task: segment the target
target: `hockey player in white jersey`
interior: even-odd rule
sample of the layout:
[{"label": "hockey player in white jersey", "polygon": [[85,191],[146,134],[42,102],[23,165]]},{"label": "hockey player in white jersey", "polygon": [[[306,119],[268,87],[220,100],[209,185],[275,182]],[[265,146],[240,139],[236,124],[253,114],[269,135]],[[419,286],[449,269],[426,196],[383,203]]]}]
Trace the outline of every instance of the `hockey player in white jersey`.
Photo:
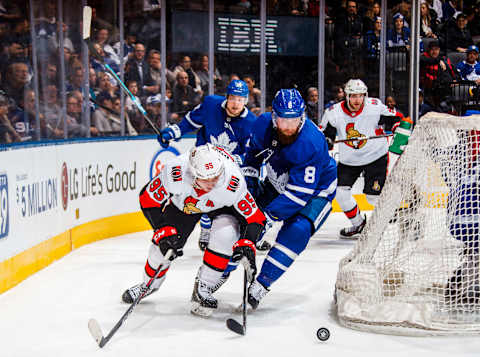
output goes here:
[{"label": "hockey player in white jersey", "polygon": [[145,296],[149,295],[160,287],[170,266],[170,261],[165,261],[164,257],[169,250],[173,250],[172,260],[183,254],[182,249],[202,214],[207,213],[212,220],[211,239],[203,257],[203,263],[199,269],[195,282],[192,297],[192,313],[208,317],[217,306],[217,301],[212,295],[222,283],[222,274],[230,260],[243,263],[252,281],[256,273],[255,256],[256,252],[255,245],[256,239],[264,228],[265,216],[258,208],[253,198],[248,191],[246,183],[239,168],[234,162],[232,157],[224,150],[211,144],[196,147],[185,153],[166,162],[164,168],[140,191],[140,205],[145,216],[154,230],[152,241],[144,271],[144,282],[127,289],[122,296],[123,302],[132,303],[146,288],[146,284],[155,274],[156,269],[163,263],[161,271]]},{"label": "hockey player in white jersey", "polygon": [[345,86],[346,100],[329,107],[322,118],[320,127],[324,132],[331,150],[336,136],[340,139],[358,139],[339,143],[338,186],[336,199],[353,226],[341,229],[340,238],[353,238],[362,231],[366,223],[366,218],[362,216],[355,200],[351,192],[351,188],[363,171],[365,179],[364,191],[369,202],[374,206],[385,182],[387,170],[387,153],[389,148],[387,138],[382,138],[366,140],[361,140],[362,137],[378,136],[384,134],[384,128],[395,128],[404,116],[394,109],[390,109],[377,98],[368,98],[368,87],[359,79],[350,79]]}]

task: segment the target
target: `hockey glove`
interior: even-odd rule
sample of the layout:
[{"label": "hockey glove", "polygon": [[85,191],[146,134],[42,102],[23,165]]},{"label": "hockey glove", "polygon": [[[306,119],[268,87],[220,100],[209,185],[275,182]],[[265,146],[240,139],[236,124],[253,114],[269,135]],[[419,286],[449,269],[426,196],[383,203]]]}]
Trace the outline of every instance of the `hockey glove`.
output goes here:
[{"label": "hockey glove", "polygon": [[245,176],[245,180],[247,184],[247,188],[248,190],[252,195],[254,199],[257,199],[264,192],[263,187],[260,182],[258,178],[250,176]]},{"label": "hockey glove", "polygon": [[167,148],[169,146],[169,142],[174,139],[178,139],[179,138],[181,134],[180,129],[177,125],[173,125],[164,129],[159,133],[161,134],[157,136],[157,139],[160,144],[163,148]]},{"label": "hockey glove", "polygon": [[183,245],[177,232],[176,228],[171,226],[166,226],[155,231],[152,242],[158,246],[163,256],[165,256],[168,250],[171,249],[173,253],[170,258],[171,261],[178,257],[183,256]]},{"label": "hockey glove", "polygon": [[332,139],[327,137],[326,138],[328,149],[329,151],[333,150],[334,146],[334,143]]},{"label": "hockey glove", "polygon": [[256,251],[255,244],[251,240],[247,239],[239,239],[233,246],[232,262],[240,262],[243,264],[246,271],[249,282],[253,282],[257,271],[256,266],[256,261],[255,257],[256,255]]}]

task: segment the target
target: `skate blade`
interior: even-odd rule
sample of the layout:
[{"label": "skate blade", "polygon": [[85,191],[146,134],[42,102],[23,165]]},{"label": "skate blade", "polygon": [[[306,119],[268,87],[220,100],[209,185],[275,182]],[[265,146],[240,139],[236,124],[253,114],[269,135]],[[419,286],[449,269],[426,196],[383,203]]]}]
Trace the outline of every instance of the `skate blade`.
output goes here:
[{"label": "skate blade", "polygon": [[356,235],[348,236],[339,235],[339,238],[343,240],[358,240],[358,239],[360,235],[361,234],[354,234]]},{"label": "skate blade", "polygon": [[207,318],[211,316],[214,310],[213,308],[210,308],[202,306],[198,303],[196,302],[192,302],[191,313],[194,315],[202,317]]}]

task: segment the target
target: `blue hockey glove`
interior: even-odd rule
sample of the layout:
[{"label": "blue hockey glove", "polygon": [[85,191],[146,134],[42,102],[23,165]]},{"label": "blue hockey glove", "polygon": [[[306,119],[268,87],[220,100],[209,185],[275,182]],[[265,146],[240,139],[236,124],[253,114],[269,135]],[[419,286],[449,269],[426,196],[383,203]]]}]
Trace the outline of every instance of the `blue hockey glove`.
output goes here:
[{"label": "blue hockey glove", "polygon": [[157,137],[157,139],[160,144],[163,148],[167,148],[169,145],[170,140],[174,139],[175,138],[175,134],[172,128],[170,127],[166,127],[168,128],[163,129]]}]

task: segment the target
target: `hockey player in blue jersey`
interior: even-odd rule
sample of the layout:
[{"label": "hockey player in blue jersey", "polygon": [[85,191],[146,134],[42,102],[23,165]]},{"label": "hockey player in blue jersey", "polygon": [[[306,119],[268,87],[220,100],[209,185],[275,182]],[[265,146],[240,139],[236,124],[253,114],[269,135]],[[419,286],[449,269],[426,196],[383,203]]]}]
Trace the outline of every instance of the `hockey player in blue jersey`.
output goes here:
[{"label": "hockey player in blue jersey", "polygon": [[[246,108],[249,94],[249,90],[247,84],[241,80],[232,80],[227,88],[227,97],[220,96],[216,95],[206,96],[203,102],[195,107],[192,111],[188,112],[178,125],[172,125],[162,130],[157,139],[164,148],[168,147],[171,140],[178,140],[182,135],[197,130],[196,147],[207,143],[211,143],[228,151],[239,165],[243,162],[245,151],[245,147],[254,123],[256,120],[256,116]],[[200,222],[201,226],[201,232],[199,240],[199,246],[201,250],[205,250],[209,241],[211,222],[207,215],[203,215]]]},{"label": "hockey player in blue jersey", "polygon": [[[322,225],[331,211],[331,202],[335,196],[337,183],[337,169],[335,160],[329,156],[327,143],[324,134],[306,117],[304,100],[296,89],[283,89],[278,91],[273,101],[273,111],[260,115],[255,124],[245,158],[244,173],[250,191],[255,197],[257,203],[269,219],[284,222],[263,263],[260,273],[249,288],[248,303],[255,309],[271,287],[292,264],[296,258],[306,247],[311,237]],[[264,182],[258,181],[260,166],[265,164],[266,178]]]}]

